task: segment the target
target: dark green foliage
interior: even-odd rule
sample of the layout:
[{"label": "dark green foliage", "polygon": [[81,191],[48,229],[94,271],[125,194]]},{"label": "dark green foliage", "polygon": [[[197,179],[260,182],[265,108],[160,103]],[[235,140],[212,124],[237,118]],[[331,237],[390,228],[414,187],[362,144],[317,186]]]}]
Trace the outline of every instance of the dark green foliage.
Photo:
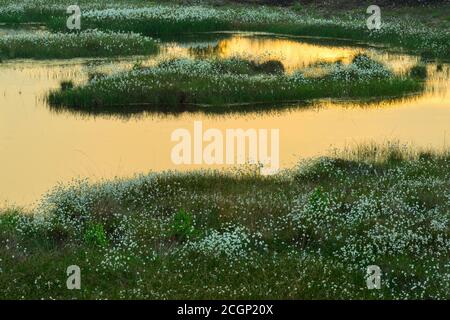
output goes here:
[{"label": "dark green foliage", "polygon": [[415,65],[417,66],[413,66],[410,71],[410,76],[419,79],[425,79],[427,76],[427,70],[425,65]]},{"label": "dark green foliage", "polygon": [[190,213],[183,209],[180,209],[175,215],[172,222],[170,226],[170,235],[174,238],[179,241],[184,241],[195,233],[195,229],[193,223],[193,217]]},{"label": "dark green foliage", "polygon": [[68,81],[64,80],[66,81],[61,81],[60,86],[61,91],[64,91],[73,89],[74,85],[73,81],[69,80]]}]

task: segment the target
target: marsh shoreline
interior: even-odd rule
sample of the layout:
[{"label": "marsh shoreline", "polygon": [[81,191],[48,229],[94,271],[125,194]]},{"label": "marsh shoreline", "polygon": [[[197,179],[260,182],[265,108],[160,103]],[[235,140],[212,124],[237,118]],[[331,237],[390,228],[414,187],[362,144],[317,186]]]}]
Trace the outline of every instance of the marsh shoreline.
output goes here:
[{"label": "marsh shoreline", "polygon": [[[93,184],[85,181],[57,187],[42,200],[41,206],[29,214],[11,207],[0,214],[1,299],[234,299],[449,299],[448,265],[450,196],[450,161],[449,152],[416,151],[394,143],[386,146],[368,145],[346,150],[339,155],[314,159],[300,163],[297,167],[274,176],[260,176],[256,168],[249,167],[236,172],[202,171],[183,174],[172,172],[160,173]],[[365,290],[365,276],[367,265],[377,264],[383,271],[383,286],[381,290]],[[75,264],[81,267],[82,273],[82,290],[69,291],[65,286],[66,267]]]}]

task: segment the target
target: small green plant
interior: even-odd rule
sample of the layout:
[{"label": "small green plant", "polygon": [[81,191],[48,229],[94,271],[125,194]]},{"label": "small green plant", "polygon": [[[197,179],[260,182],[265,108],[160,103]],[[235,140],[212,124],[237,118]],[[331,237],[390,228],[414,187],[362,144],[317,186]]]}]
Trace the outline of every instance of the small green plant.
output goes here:
[{"label": "small green plant", "polygon": [[193,225],[193,219],[192,215],[183,209],[180,209],[175,215],[172,222],[170,226],[170,236],[175,239],[179,241],[183,241],[195,234],[195,229]]},{"label": "small green plant", "polygon": [[425,79],[427,76],[427,71],[426,66],[422,65],[414,65],[410,70],[410,76],[414,78],[421,79]]},{"label": "small green plant", "polygon": [[106,246],[108,241],[107,240],[106,234],[103,225],[99,224],[89,224],[87,228],[84,235],[84,239],[87,244],[93,246]]},{"label": "small green plant", "polygon": [[387,155],[386,160],[387,163],[392,164],[397,164],[403,161],[404,159],[404,154],[401,149],[398,149],[392,148]]},{"label": "small green plant", "polygon": [[61,91],[65,91],[68,90],[73,89],[74,85],[73,81],[69,80],[63,80],[65,81],[61,81],[60,85]]},{"label": "small green plant", "polygon": [[301,3],[297,2],[292,6],[293,11],[297,12],[301,12],[303,9]]},{"label": "small green plant", "polygon": [[325,193],[321,187],[317,187],[312,194],[309,199],[309,203],[311,207],[314,212],[321,212],[325,210],[329,201],[327,194]]},{"label": "small green plant", "polygon": [[17,213],[13,210],[12,210],[5,213],[1,213],[0,216],[0,230],[4,230],[8,229],[12,230],[16,227],[18,220],[18,213]]}]

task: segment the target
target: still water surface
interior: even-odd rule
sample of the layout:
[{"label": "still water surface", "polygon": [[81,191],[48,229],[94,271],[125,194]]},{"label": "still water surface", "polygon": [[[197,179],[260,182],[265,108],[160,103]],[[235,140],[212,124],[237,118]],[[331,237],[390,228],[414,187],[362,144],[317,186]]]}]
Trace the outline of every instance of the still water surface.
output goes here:
[{"label": "still water surface", "polygon": [[167,115],[144,113],[128,117],[119,117],[112,115],[91,115],[67,112],[56,112],[48,107],[43,98],[50,89],[57,88],[61,80],[86,81],[88,73],[97,70],[108,72],[129,68],[139,59],[149,65],[162,57],[189,57],[216,56],[224,58],[238,55],[261,59],[275,58],[281,60],[288,72],[321,61],[348,61],[358,52],[364,52],[386,63],[397,72],[403,72],[419,60],[416,56],[388,53],[382,50],[346,44],[309,43],[304,40],[240,34],[234,34],[214,39],[166,43],[158,57],[138,57],[115,60],[99,59],[85,59],[41,61],[24,60],[0,63],[0,206],[15,204],[29,207],[56,183],[86,177],[96,180],[130,176],[134,174],[171,169],[182,170],[199,169],[201,165],[177,166],[172,163],[170,156],[174,144],[170,139],[172,131],[178,128],[192,129],[194,120],[202,120],[204,129],[217,128],[224,132],[228,128],[280,129],[280,163],[282,167],[290,167],[300,159],[327,154],[331,148],[339,148],[372,141],[382,143],[391,139],[421,147],[442,148],[449,145],[450,137],[450,70],[448,64],[443,64],[441,69],[432,63],[428,64],[429,77],[425,92],[419,96],[405,98],[400,101],[365,104],[322,101],[309,108],[300,107],[262,113],[221,114],[185,113],[178,115]]}]

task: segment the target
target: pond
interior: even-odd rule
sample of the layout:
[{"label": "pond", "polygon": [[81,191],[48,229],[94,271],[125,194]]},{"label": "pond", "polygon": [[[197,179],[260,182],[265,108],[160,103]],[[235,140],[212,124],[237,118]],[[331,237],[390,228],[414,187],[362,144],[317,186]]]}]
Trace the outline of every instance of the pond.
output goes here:
[{"label": "pond", "polygon": [[[88,177],[93,181],[163,170],[193,170],[207,167],[200,165],[175,165],[171,159],[171,150],[175,143],[171,141],[171,133],[178,128],[192,129],[195,121],[202,121],[204,129],[280,129],[280,163],[283,168],[291,167],[301,159],[328,154],[331,149],[369,142],[382,143],[393,140],[414,146],[440,149],[448,145],[450,137],[450,64],[427,63],[428,77],[425,90],[422,94],[391,101],[363,103],[344,101],[340,102],[327,100],[315,101],[313,106],[294,106],[263,112],[216,114],[198,112],[170,115],[145,112],[124,116],[101,114],[94,115],[67,111],[55,111],[47,105],[44,98],[50,89],[57,88],[62,80],[72,80],[79,83],[86,81],[89,73],[94,71],[111,72],[132,67],[138,59],[144,64],[151,64],[161,58],[214,56],[221,57],[244,56],[256,59],[274,58],[282,62],[287,72],[319,62],[348,61],[357,53],[363,52],[387,64],[396,72],[401,73],[419,61],[419,57],[354,43],[295,38],[276,37],[262,34],[235,33],[192,37],[179,41],[165,41],[157,57],[129,57],[121,59],[84,59],[36,61],[30,60],[3,61],[0,66],[0,206],[9,205],[31,206],[48,190],[58,183]],[[1,30],[0,35],[16,31]]]}]

